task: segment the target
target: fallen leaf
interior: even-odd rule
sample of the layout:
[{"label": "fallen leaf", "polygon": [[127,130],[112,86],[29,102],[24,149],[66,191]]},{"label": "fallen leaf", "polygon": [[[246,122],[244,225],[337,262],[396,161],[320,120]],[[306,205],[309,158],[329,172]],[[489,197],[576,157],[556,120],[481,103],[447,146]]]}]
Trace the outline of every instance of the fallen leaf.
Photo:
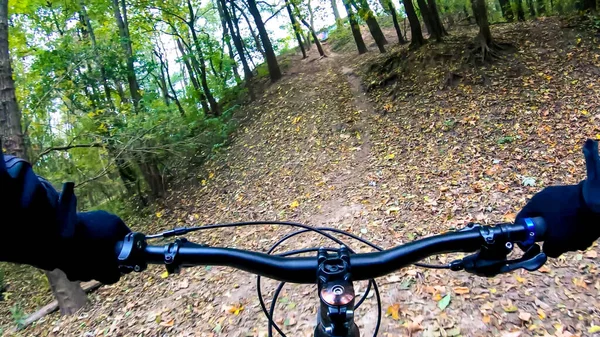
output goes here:
[{"label": "fallen leaf", "polygon": [[188,279],[184,279],[180,282],[179,283],[179,288],[181,289],[185,289],[189,287],[189,283]]},{"label": "fallen leaf", "polygon": [[438,303],[438,308],[443,311],[444,310],[448,307],[451,301],[451,296],[452,295],[448,294],[442,298]]},{"label": "fallen leaf", "polygon": [[162,217],[162,212],[156,212],[156,217],[158,218]]},{"label": "fallen leaf", "polygon": [[577,287],[586,288],[587,290],[588,286],[587,283],[582,279],[584,278],[573,278],[572,280],[574,285],[579,286]]},{"label": "fallen leaf", "polygon": [[515,279],[518,281],[516,282],[523,283],[526,281],[525,278],[518,276],[520,275],[515,275]]},{"label": "fallen leaf", "polygon": [[453,290],[456,294],[461,295],[467,294],[470,293],[470,289],[467,287],[454,287]]},{"label": "fallen leaf", "polygon": [[394,212],[399,212],[400,210],[400,208],[396,206],[392,207],[391,207],[386,210],[386,212],[388,215]]},{"label": "fallen leaf", "polygon": [[294,209],[298,207],[299,205],[299,201],[297,200],[295,200],[289,205],[291,209]]},{"label": "fallen leaf", "polygon": [[433,300],[436,301],[436,302],[441,300],[442,298],[441,294],[438,292],[436,292],[433,296]]},{"label": "fallen leaf", "polygon": [[512,303],[513,302],[509,300],[508,302],[502,304],[502,307],[505,312],[510,313],[516,312],[518,311],[518,307]]},{"label": "fallen leaf", "polygon": [[235,315],[239,315],[244,309],[244,307],[239,303],[238,303],[234,305],[230,307],[229,306],[228,312]]},{"label": "fallen leaf", "polygon": [[502,337],[519,337],[521,335],[521,331],[516,331],[512,332],[503,332]]},{"label": "fallen leaf", "polygon": [[597,325],[593,325],[588,329],[588,333],[596,333],[600,332],[600,326]]},{"label": "fallen leaf", "polygon": [[547,317],[545,311],[543,309],[539,308],[537,310],[538,317],[542,320],[543,320]]},{"label": "fallen leaf", "polygon": [[550,271],[550,269],[546,266],[545,265],[541,267],[538,270],[539,272],[544,273],[549,273]]},{"label": "fallen leaf", "polygon": [[385,159],[390,160],[395,158],[395,154],[393,153],[391,153],[387,155],[386,154]]},{"label": "fallen leaf", "polygon": [[170,327],[174,326],[174,319],[169,320],[171,321],[165,322],[161,322],[160,325],[164,327]]},{"label": "fallen leaf", "polygon": [[161,273],[160,277],[163,279],[165,279],[169,276],[169,272],[168,271],[164,271],[166,272]]},{"label": "fallen leaf", "polygon": [[389,306],[386,311],[386,316],[390,316],[395,320],[399,320],[400,318],[399,313],[400,305],[398,304],[394,304],[390,306]]},{"label": "fallen leaf", "polygon": [[447,330],[446,331],[446,336],[451,337],[455,336],[459,336],[460,334],[460,329],[459,327],[455,327],[455,328]]},{"label": "fallen leaf", "polygon": [[523,311],[519,311],[519,315],[518,316],[522,321],[526,322],[530,321],[531,318],[531,314]]},{"label": "fallen leaf", "polygon": [[483,323],[488,324],[489,324],[491,320],[491,316],[487,315],[484,315],[482,319]]},{"label": "fallen leaf", "polygon": [[597,258],[598,255],[597,252],[598,251],[592,250],[585,252],[585,257],[593,259]]}]

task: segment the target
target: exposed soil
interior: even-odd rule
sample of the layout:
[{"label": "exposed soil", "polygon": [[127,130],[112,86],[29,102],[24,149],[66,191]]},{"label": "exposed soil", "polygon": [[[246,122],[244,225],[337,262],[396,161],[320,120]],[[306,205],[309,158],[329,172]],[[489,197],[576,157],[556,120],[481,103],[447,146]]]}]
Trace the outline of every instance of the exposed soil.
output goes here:
[{"label": "exposed soil", "polygon": [[[516,46],[516,51],[491,65],[472,67],[459,56],[472,35],[453,34],[445,44],[431,44],[414,53],[399,46],[383,56],[373,50],[365,55],[329,53],[329,57],[320,59],[314,47],[306,61],[297,57],[281,81],[271,86],[259,99],[245,108],[251,120],[238,132],[230,147],[207,165],[187,189],[174,191],[162,210],[147,220],[152,228],[247,220],[288,220],[343,229],[387,247],[460,227],[470,221],[485,223],[510,222],[529,197],[546,185],[577,182],[585,176],[581,146],[586,138],[600,133],[600,55],[594,35],[564,27],[557,19],[548,19],[527,23],[493,26],[492,33]],[[463,273],[408,267],[380,280],[384,315],[379,336],[587,336],[600,322],[600,290],[598,246],[584,252],[567,254],[533,273],[521,271],[488,279]],[[266,336],[267,322],[256,299],[255,276],[223,267],[193,268],[163,279],[163,267],[151,267],[144,273],[127,275],[117,285],[105,286],[90,296],[91,304],[76,317],[62,318],[52,314],[21,335],[50,336]],[[318,300],[315,287],[287,285],[279,298],[275,320],[289,336],[312,336]],[[190,240],[218,246],[265,250],[279,238],[290,232],[291,228],[258,226],[189,235]],[[373,334],[377,313],[374,297],[367,300],[355,314],[363,337]],[[282,245],[281,250],[332,244],[304,234]],[[264,280],[263,291],[268,305],[276,283]],[[440,265],[458,257],[444,255],[424,261]],[[441,311],[439,300],[450,294],[450,304]],[[535,186],[523,186],[524,178],[534,178]],[[365,290],[366,282],[356,285],[358,293]],[[368,251],[367,247],[351,244],[357,251]]]}]

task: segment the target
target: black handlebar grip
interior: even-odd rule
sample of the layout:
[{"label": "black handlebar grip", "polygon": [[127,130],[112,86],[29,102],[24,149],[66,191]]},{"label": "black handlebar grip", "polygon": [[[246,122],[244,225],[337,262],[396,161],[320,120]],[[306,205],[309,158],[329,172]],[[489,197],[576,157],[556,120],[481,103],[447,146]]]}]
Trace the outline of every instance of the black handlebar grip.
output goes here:
[{"label": "black handlebar grip", "polygon": [[545,221],[542,217],[533,217],[535,218],[530,218],[530,219],[533,223],[536,241],[542,241],[545,237],[547,230],[547,225]]}]

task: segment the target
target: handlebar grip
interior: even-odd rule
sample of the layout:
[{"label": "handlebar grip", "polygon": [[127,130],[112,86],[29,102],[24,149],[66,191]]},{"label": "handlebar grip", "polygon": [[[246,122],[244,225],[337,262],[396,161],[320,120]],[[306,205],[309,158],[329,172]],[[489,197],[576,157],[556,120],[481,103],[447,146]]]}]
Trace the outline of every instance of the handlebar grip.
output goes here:
[{"label": "handlebar grip", "polygon": [[545,235],[547,231],[547,225],[545,221],[542,217],[535,217],[531,218],[525,218],[521,221],[520,221],[522,225],[526,227],[527,232],[527,236],[528,236],[526,240],[522,242],[525,245],[529,245],[540,241],[544,241]]},{"label": "handlebar grip", "polygon": [[535,218],[530,218],[534,225],[534,230],[536,237],[537,241],[542,241],[545,237],[547,230],[547,225],[545,220],[541,217],[533,217]]}]

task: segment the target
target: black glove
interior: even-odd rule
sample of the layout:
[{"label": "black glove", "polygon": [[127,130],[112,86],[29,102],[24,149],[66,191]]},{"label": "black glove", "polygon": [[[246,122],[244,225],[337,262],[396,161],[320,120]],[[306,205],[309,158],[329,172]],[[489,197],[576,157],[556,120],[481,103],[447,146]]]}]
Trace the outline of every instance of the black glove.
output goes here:
[{"label": "black glove", "polygon": [[584,250],[591,246],[600,236],[600,158],[598,152],[598,142],[591,140],[587,140],[583,148],[583,152],[586,160],[587,178],[577,185],[553,186],[546,188],[534,195],[524,208],[517,215],[516,222],[521,222],[524,218],[541,216],[548,225],[543,247],[543,251],[549,256],[555,258],[568,251]]},{"label": "black glove", "polygon": [[119,279],[119,275],[114,247],[131,230],[117,217],[105,212],[76,213],[76,199],[73,193],[73,183],[66,184],[60,196],[47,181],[35,175],[28,162],[16,157],[4,156],[0,153],[0,190],[2,194],[0,209],[2,216],[0,231],[4,241],[0,248],[0,260],[4,261],[29,264],[47,270],[58,268],[64,271],[71,280],[85,280],[95,279],[104,283],[114,283]]}]

